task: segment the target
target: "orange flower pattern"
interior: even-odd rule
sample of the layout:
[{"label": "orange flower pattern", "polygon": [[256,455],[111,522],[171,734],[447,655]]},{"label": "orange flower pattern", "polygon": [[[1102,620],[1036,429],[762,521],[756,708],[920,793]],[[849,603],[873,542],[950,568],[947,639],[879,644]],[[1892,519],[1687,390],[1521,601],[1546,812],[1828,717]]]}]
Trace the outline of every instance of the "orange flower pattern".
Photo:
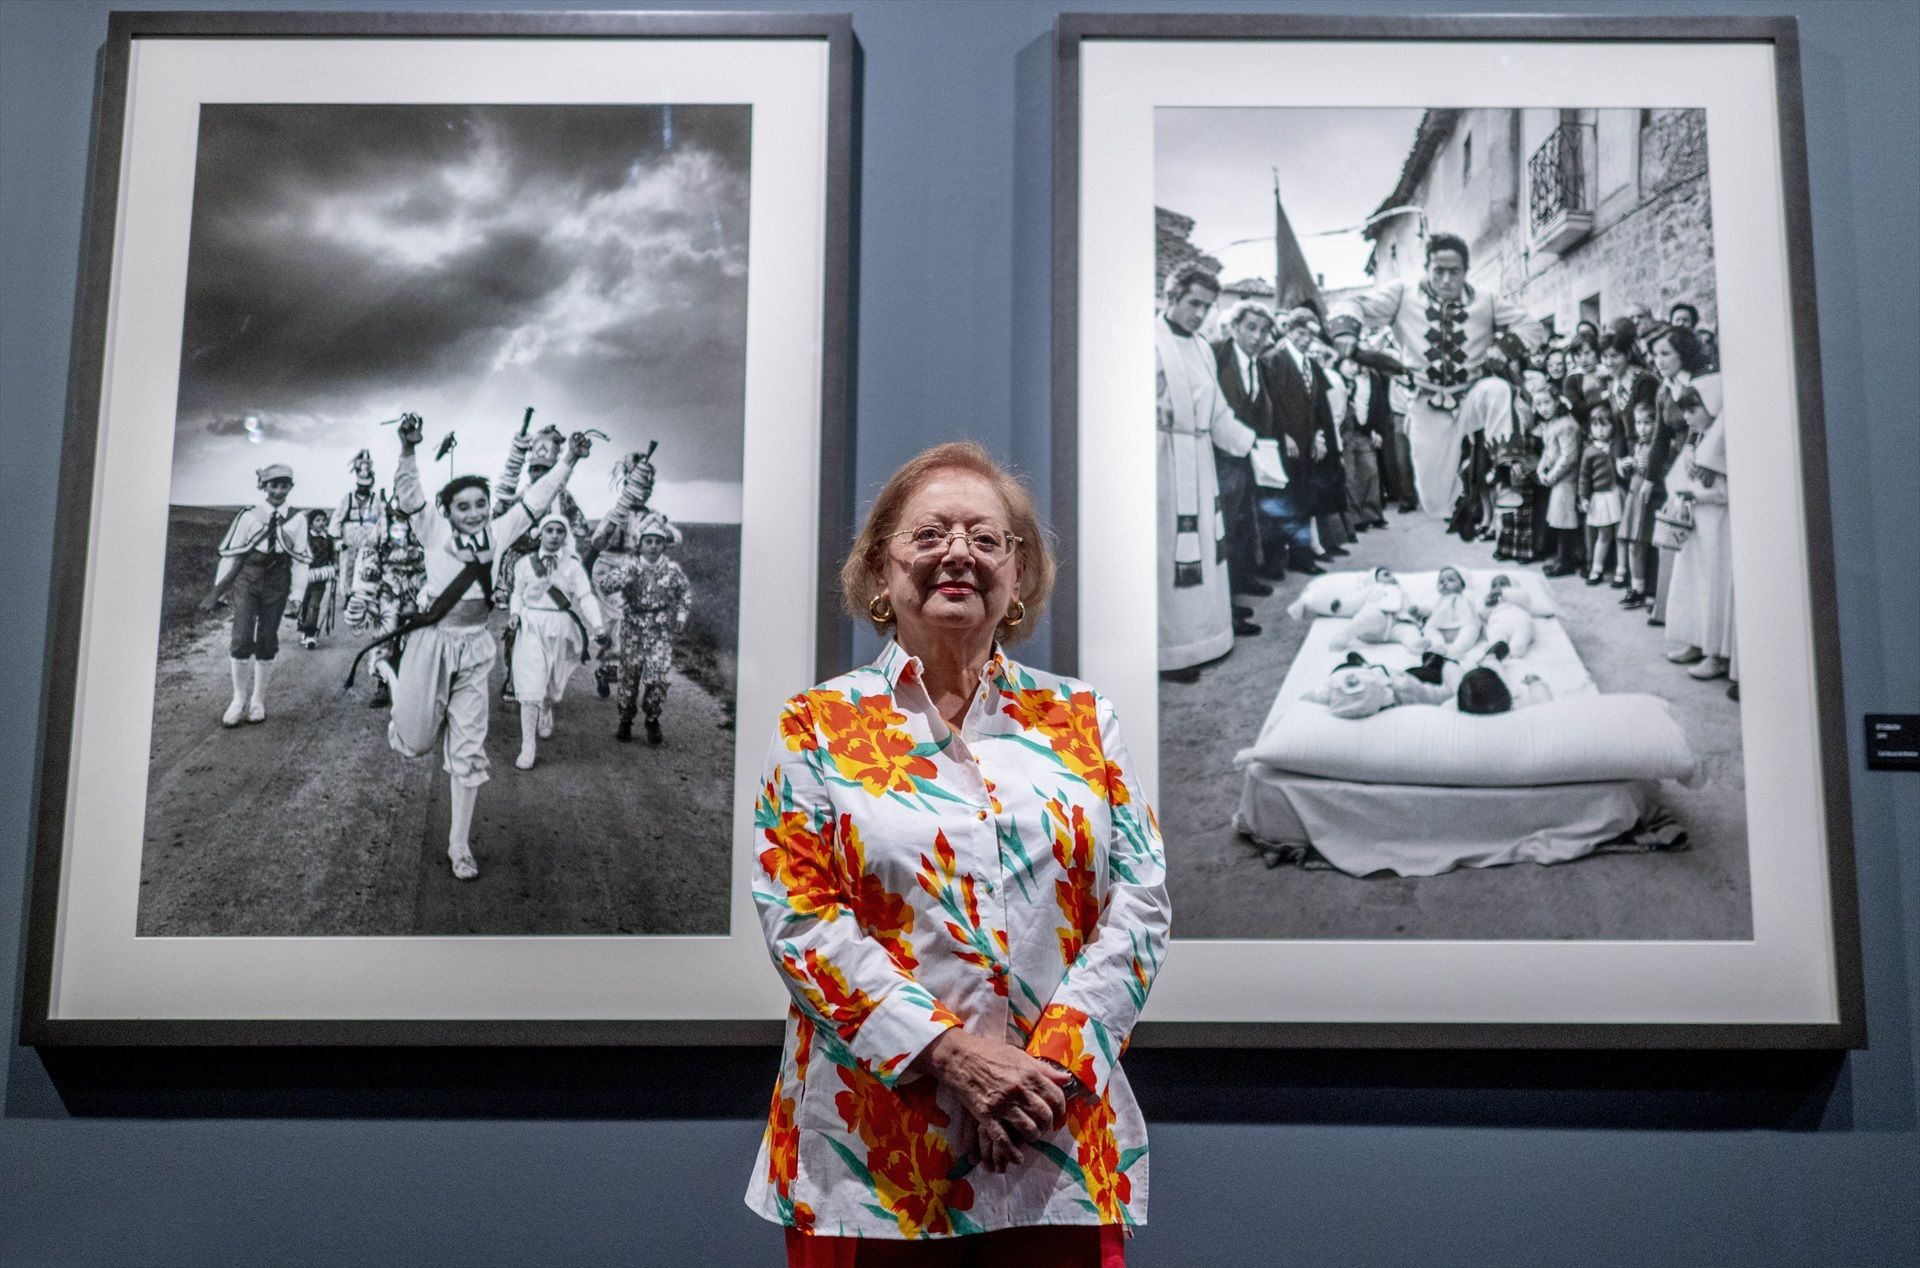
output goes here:
[{"label": "orange flower pattern", "polygon": [[[1134,785],[1112,707],[1086,685],[1034,671],[995,654],[963,723],[951,731],[927,698],[918,663],[893,644],[874,662],[788,700],[755,809],[754,898],[773,959],[791,995],[786,1044],[748,1201],[760,1215],[806,1232],[897,1239],[943,1238],[1022,1224],[1144,1223],[1148,1191],[1145,1128],[1118,1061],[1165,952],[1169,919],[1160,831]],[[1029,1163],[995,1176],[960,1152],[957,1105],[948,1091],[914,1070],[914,1058],[946,1028],[963,1025],[976,1035],[996,1034],[1072,1071],[1079,1083],[1062,1128],[1036,1140]]]}]

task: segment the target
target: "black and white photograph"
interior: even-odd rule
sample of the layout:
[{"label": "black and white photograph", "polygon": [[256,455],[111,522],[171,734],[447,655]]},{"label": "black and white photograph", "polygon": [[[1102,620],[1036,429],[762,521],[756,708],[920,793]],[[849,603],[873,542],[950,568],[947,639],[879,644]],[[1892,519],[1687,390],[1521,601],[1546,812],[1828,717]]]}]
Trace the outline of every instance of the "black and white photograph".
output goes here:
[{"label": "black and white photograph", "polygon": [[745,105],[206,104],[199,116],[159,634],[147,781],[137,929],[142,937],[727,933],[739,611],[752,108]]},{"label": "black and white photograph", "polygon": [[1160,808],[1184,939],[1744,940],[1753,932],[1727,454],[1740,429],[1723,409],[1707,111],[1695,108],[1158,107],[1153,113],[1154,293],[1157,424]]}]

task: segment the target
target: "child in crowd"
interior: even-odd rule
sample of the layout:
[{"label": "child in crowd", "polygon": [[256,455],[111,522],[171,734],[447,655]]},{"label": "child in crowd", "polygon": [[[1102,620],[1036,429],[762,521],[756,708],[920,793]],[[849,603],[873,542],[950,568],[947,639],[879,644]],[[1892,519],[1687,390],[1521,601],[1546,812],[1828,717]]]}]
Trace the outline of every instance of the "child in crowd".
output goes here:
[{"label": "child in crowd", "polygon": [[310,560],[298,615],[298,624],[302,647],[310,650],[316,647],[323,625],[330,631],[336,566],[336,543],[331,535],[329,513],[317,508],[307,513],[307,529]]},{"label": "child in crowd", "polygon": [[1619,569],[1625,571],[1627,591],[1620,605],[1630,610],[1645,606],[1652,598],[1651,562],[1655,480],[1651,470],[1651,460],[1657,426],[1653,400],[1647,399],[1633,402],[1634,443],[1630,455],[1621,459],[1620,472],[1629,482],[1620,523],[1616,531],[1619,544]]},{"label": "child in crowd", "polygon": [[1577,485],[1581,456],[1580,430],[1565,400],[1549,384],[1537,387],[1532,394],[1533,411],[1539,423],[1542,445],[1538,479],[1548,492],[1546,523],[1555,540],[1555,559],[1542,570],[1548,576],[1563,576],[1577,571],[1581,523]]},{"label": "child in crowd", "polygon": [[1588,564],[1586,582],[1590,587],[1604,583],[1614,551],[1615,529],[1623,516],[1624,498],[1618,486],[1613,415],[1605,404],[1595,404],[1589,413],[1587,445],[1581,457],[1577,478],[1578,508],[1585,515]]},{"label": "child in crowd", "polygon": [[[293,565],[308,561],[307,520],[286,506],[295,479],[288,465],[276,462],[255,471],[261,501],[238,512],[217,550],[220,556],[214,589],[201,603],[209,611],[224,597],[230,597],[232,616],[229,650],[232,696],[221,722],[227,728],[266,720],[265,697],[278,647],[278,627],[291,591]],[[249,668],[251,672],[251,693],[246,686]]]},{"label": "child in crowd", "polygon": [[521,747],[514,763],[520,771],[533,768],[538,740],[553,734],[553,708],[563,696],[570,679],[585,657],[589,633],[595,641],[605,643],[605,622],[591,583],[575,553],[571,519],[550,509],[538,524],[536,550],[521,557],[515,567],[510,602],[510,621],[517,635],[510,669],[521,718]]}]

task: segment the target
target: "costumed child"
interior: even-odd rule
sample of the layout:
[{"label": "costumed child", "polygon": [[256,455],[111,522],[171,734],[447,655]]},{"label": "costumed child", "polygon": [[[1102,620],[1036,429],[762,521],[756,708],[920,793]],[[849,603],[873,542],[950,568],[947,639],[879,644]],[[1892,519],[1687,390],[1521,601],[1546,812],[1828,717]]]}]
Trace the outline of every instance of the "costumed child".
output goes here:
[{"label": "costumed child", "polygon": [[[529,436],[527,431],[534,409],[528,407],[520,430],[512,437],[499,481],[494,486],[493,518],[498,519],[520,502],[518,491],[523,467],[529,488],[549,472],[568,443],[565,434],[550,424]],[[494,605],[508,604],[519,560],[537,550],[536,533],[529,531],[505,543],[494,575]],[[566,518],[579,548],[585,550],[589,535],[589,522],[569,492],[562,489],[552,510]],[[502,632],[502,648],[507,665],[512,666],[516,631],[510,624]],[[515,700],[516,682],[509,672],[502,683],[502,699],[510,703]]]},{"label": "costumed child", "polygon": [[618,586],[626,607],[620,634],[619,723],[615,739],[630,742],[637,704],[644,717],[648,743],[659,745],[663,738],[660,720],[669,685],[674,639],[686,630],[692,599],[689,581],[678,563],[665,554],[669,543],[681,540],[681,532],[657,511],[649,513],[637,526],[639,553],[622,568]]},{"label": "costumed child", "polygon": [[354,479],[354,487],[342,497],[329,522],[328,533],[339,545],[336,570],[341,578],[341,585],[349,590],[364,569],[366,558],[377,548],[384,528],[385,500],[375,488],[375,470],[370,450],[363,448],[355,454],[350,464]]},{"label": "costumed child", "polygon": [[601,698],[607,698],[620,677],[621,657],[626,611],[621,585],[639,551],[638,525],[649,513],[649,502],[657,474],[650,458],[658,443],[653,441],[645,452],[631,452],[616,462],[611,480],[617,491],[615,504],[595,528],[588,547],[589,569],[603,606],[612,638],[609,647],[601,652],[595,672],[596,688]]},{"label": "costumed child", "polygon": [[309,512],[306,518],[310,562],[307,569],[304,590],[300,600],[298,623],[303,648],[310,650],[316,647],[320,632],[331,630],[336,559],[336,544],[330,533],[330,517],[326,511],[317,509]]},{"label": "costumed child", "polygon": [[1633,403],[1634,444],[1631,453],[1621,460],[1621,472],[1629,481],[1620,523],[1616,531],[1621,559],[1619,567],[1627,576],[1627,593],[1622,597],[1621,606],[1628,609],[1642,608],[1650,601],[1652,585],[1651,558],[1656,481],[1651,471],[1656,429],[1655,406],[1651,400],[1640,400]]},{"label": "costumed child", "polygon": [[1448,566],[1439,570],[1437,577],[1438,597],[1431,611],[1415,613],[1422,618],[1422,630],[1427,647],[1457,661],[1462,658],[1481,639],[1482,617],[1479,609],[1468,592],[1464,575],[1456,568]]},{"label": "costumed child", "polygon": [[559,702],[576,667],[585,660],[589,636],[603,645],[607,637],[600,606],[586,573],[573,551],[571,524],[565,516],[550,511],[538,525],[538,548],[515,565],[509,618],[517,633],[510,668],[521,715],[521,748],[514,765],[522,771],[533,768],[537,741],[553,734],[553,707]]},{"label": "costumed child", "polygon": [[1615,425],[1611,409],[1603,404],[1594,404],[1588,415],[1588,442],[1582,454],[1577,477],[1578,505],[1586,520],[1586,539],[1588,562],[1587,585],[1594,586],[1605,582],[1614,551],[1615,529],[1623,516],[1625,500],[1618,483]]},{"label": "costumed child", "polygon": [[[263,500],[237,513],[218,549],[220,559],[214,589],[201,603],[202,610],[212,610],[223,596],[231,595],[232,620],[229,647],[232,696],[221,722],[227,728],[266,720],[265,696],[279,645],[278,630],[291,592],[293,565],[308,563],[307,522],[298,512],[288,510],[286,504],[295,481],[290,466],[276,462],[256,470],[256,481]],[[251,692],[246,684],[251,669]]]},{"label": "costumed child", "polygon": [[1563,576],[1577,571],[1581,523],[1578,505],[1577,479],[1581,455],[1580,430],[1565,401],[1548,383],[1535,389],[1532,395],[1533,408],[1540,427],[1542,450],[1537,474],[1540,484],[1549,491],[1545,523],[1555,539],[1555,559],[1541,570],[1548,576]]},{"label": "costumed child", "polygon": [[[1370,583],[1360,596],[1347,630],[1334,643],[1335,648],[1345,648],[1356,642],[1377,644],[1396,643],[1417,655],[1427,650],[1427,643],[1398,579],[1387,567],[1374,569]],[[1330,605],[1331,614],[1339,615],[1344,604],[1336,598]]]},{"label": "costumed child", "polygon": [[489,718],[489,677],[498,654],[487,624],[493,593],[491,570],[500,544],[519,538],[552,505],[591,446],[588,436],[576,432],[551,469],[497,520],[490,513],[488,481],[479,475],[458,476],[442,487],[429,511],[414,453],[423,432],[422,419],[410,413],[399,422],[401,450],[393,484],[395,505],[415,521],[425,557],[425,580],[418,597],[426,609],[401,623],[398,632],[409,640],[398,670],[384,658],[375,662],[374,671],[389,684],[394,704],[387,734],[392,748],[406,757],[424,757],[438,747],[450,781],[450,823],[447,853],[456,879],[475,880],[479,870],[471,849],[470,832],[478,790],[490,778],[485,744]]},{"label": "costumed child", "polygon": [[1486,599],[1485,637],[1492,642],[1506,644],[1514,657],[1524,657],[1530,650],[1534,637],[1534,612],[1531,598],[1505,574],[1499,574],[1492,579]]}]

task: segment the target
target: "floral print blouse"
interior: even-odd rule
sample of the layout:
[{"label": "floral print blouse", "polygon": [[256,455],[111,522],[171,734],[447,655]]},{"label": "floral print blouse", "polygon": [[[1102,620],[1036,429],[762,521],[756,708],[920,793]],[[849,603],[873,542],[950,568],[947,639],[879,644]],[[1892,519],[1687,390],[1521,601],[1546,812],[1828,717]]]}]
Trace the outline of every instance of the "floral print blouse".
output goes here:
[{"label": "floral print blouse", "polygon": [[[813,1234],[901,1239],[940,1238],[1033,1224],[1144,1224],[1148,1207],[1145,1124],[1118,1063],[1166,950],[1170,914],[1159,825],[1137,790],[1112,706],[1083,683],[1026,668],[995,651],[958,732],[948,729],[924,688],[919,661],[891,643],[875,661],[787,701],[758,800],[753,894],[772,956],[791,994],[782,1062],[746,1202],[762,1216]],[[951,1025],[1016,1044],[1073,1072],[1083,1089],[1069,1099],[1066,1126],[1036,1140],[1021,1164],[995,1175],[958,1151],[959,1102],[936,1081],[908,1070],[924,1047]]]}]

